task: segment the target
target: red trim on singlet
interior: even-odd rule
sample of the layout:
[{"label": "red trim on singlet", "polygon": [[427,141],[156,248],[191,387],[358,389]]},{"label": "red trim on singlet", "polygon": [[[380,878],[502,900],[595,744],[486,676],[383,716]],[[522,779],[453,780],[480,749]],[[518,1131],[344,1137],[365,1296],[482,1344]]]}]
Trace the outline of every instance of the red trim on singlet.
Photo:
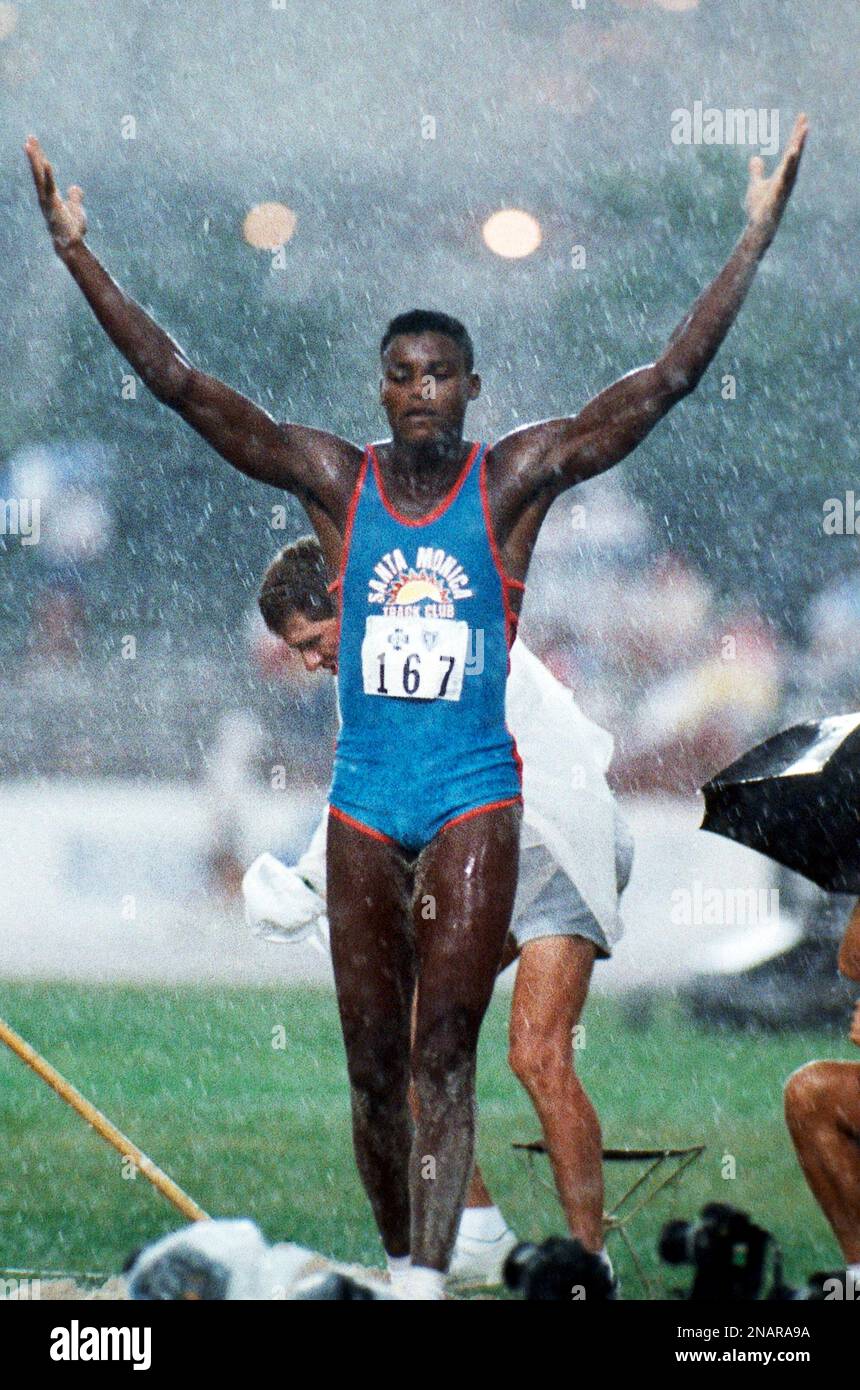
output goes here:
[{"label": "red trim on singlet", "polygon": [[525,590],[525,583],[507,575],[503,565],[495,536],[491,518],[486,479],[486,463],[487,453],[485,452],[481,464],[479,480],[479,487],[487,535],[492,557],[501,582],[503,601],[509,648],[513,645],[520,617],[511,608],[508,591],[510,586]]},{"label": "red trim on singlet", "polygon": [[522,804],[522,796],[516,796],[493,802],[482,806],[476,807],[466,812],[459,814],[443,824],[438,833],[440,834],[445,830],[454,825],[472,818],[482,813],[516,804]]},{"label": "red trim on singlet", "polygon": [[410,518],[398,511],[389,501],[385,492],[378,459],[373,444],[368,446],[380,499],[388,513],[402,524],[413,527],[423,526],[438,519],[453,502],[465,482],[480,446],[479,442],[475,442],[456,480],[443,499],[429,512],[418,518]]},{"label": "red trim on singlet", "polygon": [[[508,648],[508,661],[507,670],[510,674],[510,650],[516,637],[520,616],[514,612],[510,603],[508,590],[510,586],[525,590],[525,584],[507,575],[502,562],[492,523],[486,481],[486,468],[487,450],[482,458],[479,479],[479,486],[486,531],[493,561],[499,576],[502,592]],[[523,764],[515,739],[506,721],[505,728],[511,738],[513,755],[521,787],[523,776]]]},{"label": "red trim on singlet", "polygon": [[[330,595],[337,589],[341,588],[347,564],[355,516],[360,496],[366,475],[368,462],[367,450],[365,451],[362,462],[351,497],[348,509],[345,528],[338,574],[337,578],[327,586],[327,591]],[[337,616],[336,651],[339,655],[341,628],[342,603],[338,603]]]},{"label": "red trim on singlet", "polygon": [[329,809],[329,814],[374,839],[391,844],[398,844],[393,838],[367,825],[330,804]]},{"label": "red trim on singlet", "polygon": [[362,487],[366,476],[368,461],[368,454],[365,450],[359,472],[354,486],[349,505],[347,515],[338,576],[328,587],[329,594],[342,583],[347,563],[355,515]]}]

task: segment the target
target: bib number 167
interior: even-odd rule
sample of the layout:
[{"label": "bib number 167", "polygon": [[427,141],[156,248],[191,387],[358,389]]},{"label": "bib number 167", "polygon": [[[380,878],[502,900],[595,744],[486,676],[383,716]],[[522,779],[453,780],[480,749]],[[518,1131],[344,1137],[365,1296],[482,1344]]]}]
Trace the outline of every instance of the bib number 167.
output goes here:
[{"label": "bib number 167", "polygon": [[432,700],[440,699],[455,700],[460,699],[468,645],[468,623],[459,621],[425,619],[420,617],[398,618],[374,616],[368,618],[362,649],[363,686],[365,694],[392,698]]}]

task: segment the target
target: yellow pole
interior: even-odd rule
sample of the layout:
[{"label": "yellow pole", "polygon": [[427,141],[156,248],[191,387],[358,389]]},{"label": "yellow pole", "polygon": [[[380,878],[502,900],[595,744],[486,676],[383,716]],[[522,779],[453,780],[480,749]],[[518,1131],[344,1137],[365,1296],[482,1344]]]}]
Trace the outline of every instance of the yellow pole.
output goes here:
[{"label": "yellow pole", "polygon": [[79,1114],[110,1144],[122,1155],[132,1160],[139,1171],[190,1221],[209,1220],[208,1215],[170,1178],[22,1038],[0,1018],[0,1039],[23,1061],[28,1065],[67,1103]]}]

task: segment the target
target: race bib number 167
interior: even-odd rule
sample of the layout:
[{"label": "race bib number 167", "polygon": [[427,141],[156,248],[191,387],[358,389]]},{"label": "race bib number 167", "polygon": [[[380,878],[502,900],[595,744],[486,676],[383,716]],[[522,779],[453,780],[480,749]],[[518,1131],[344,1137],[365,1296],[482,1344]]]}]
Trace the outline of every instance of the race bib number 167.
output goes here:
[{"label": "race bib number 167", "polygon": [[464,621],[413,616],[401,617],[375,615],[367,617],[362,649],[363,688],[365,694],[395,698],[434,700],[439,699],[460,700],[468,647],[468,624]]}]

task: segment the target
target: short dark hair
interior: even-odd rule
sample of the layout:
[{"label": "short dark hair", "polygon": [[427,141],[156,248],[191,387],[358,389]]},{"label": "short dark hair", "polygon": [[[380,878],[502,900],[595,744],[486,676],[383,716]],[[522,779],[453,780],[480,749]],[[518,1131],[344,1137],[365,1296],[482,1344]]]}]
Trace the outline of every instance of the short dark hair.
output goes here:
[{"label": "short dark hair", "polygon": [[322,549],[315,535],[305,535],[285,546],[271,562],[265,572],[258,597],[258,606],[268,629],[280,636],[285,622],[296,611],[311,621],[324,621],[335,616],[335,604],[328,590],[328,575]]},{"label": "short dark hair", "polygon": [[436,332],[449,337],[459,346],[463,354],[466,372],[472,373],[474,365],[474,349],[472,340],[467,330],[462,322],[440,311],[417,309],[413,309],[395,316],[389,323],[382,337],[380,345],[380,355],[382,355],[393,338],[401,334],[418,334],[426,332]]}]

